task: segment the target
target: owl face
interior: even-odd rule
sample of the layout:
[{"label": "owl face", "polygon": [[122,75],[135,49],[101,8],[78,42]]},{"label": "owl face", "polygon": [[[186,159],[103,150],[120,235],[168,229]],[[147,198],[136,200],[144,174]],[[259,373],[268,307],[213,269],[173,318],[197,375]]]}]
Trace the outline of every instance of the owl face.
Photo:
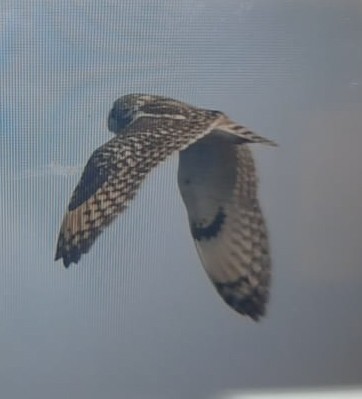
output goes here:
[{"label": "owl face", "polygon": [[108,129],[116,134],[120,133],[122,129],[131,124],[138,116],[140,110],[143,105],[151,101],[152,101],[152,96],[140,94],[130,94],[121,97],[115,101],[111,110],[108,117]]},{"label": "owl face", "polygon": [[137,119],[141,117],[158,118],[184,119],[192,108],[188,105],[178,101],[165,97],[155,95],[137,94],[130,94],[121,97],[115,101],[108,117],[108,129],[116,134],[121,134],[123,129],[133,123]]}]

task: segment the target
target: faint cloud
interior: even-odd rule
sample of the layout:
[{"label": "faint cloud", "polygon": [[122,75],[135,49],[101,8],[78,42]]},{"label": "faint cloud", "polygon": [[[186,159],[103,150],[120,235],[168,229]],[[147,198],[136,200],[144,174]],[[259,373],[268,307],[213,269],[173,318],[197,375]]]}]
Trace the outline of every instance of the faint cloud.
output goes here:
[{"label": "faint cloud", "polygon": [[84,165],[64,165],[56,161],[53,161],[48,164],[44,166],[37,168],[33,168],[18,172],[19,173],[8,174],[8,180],[13,181],[36,178],[51,176],[70,177],[79,174],[84,167]]}]

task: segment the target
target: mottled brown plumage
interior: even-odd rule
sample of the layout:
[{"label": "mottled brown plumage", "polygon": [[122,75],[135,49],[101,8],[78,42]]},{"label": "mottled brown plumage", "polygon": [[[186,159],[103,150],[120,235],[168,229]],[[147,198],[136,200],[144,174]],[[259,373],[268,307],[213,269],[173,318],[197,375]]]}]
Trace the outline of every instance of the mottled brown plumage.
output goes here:
[{"label": "mottled brown plumage", "polygon": [[238,312],[256,319],[264,313],[268,292],[270,273],[270,262],[266,229],[257,198],[257,182],[253,160],[246,143],[259,142],[274,145],[270,141],[254,134],[244,127],[236,124],[219,111],[200,109],[175,100],[158,96],[134,94],[121,97],[115,102],[108,119],[108,128],[117,135],[95,151],[89,159],[79,183],[73,193],[60,230],[55,260],[62,258],[65,266],[78,262],[82,254],[87,252],[97,237],[112,220],[125,209],[149,171],[175,152],[180,152],[179,187],[188,212],[191,231],[206,272],[225,301]]}]

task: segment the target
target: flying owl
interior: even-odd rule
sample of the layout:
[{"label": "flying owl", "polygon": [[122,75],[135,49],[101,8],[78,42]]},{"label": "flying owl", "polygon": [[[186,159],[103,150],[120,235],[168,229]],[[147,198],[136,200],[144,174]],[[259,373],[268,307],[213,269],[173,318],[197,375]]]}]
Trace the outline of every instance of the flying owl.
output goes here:
[{"label": "flying owl", "polygon": [[108,117],[108,129],[116,135],[93,152],[73,193],[61,226],[57,246],[55,260],[62,258],[65,267],[78,262],[83,254],[87,253],[99,234],[123,211],[134,197],[143,180],[151,170],[175,152],[179,152],[178,185],[187,211],[191,233],[204,268],[219,294],[229,306],[239,313],[257,320],[264,314],[269,292],[271,262],[270,258],[267,231],[257,196],[257,178],[253,158],[248,143],[275,144],[233,121],[220,111],[198,108],[170,98],[144,94],[128,94],[115,101]]}]

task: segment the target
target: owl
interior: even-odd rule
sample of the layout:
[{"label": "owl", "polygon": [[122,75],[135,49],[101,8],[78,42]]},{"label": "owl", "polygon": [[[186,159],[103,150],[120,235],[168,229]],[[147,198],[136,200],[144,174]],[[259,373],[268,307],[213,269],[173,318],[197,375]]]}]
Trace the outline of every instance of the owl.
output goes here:
[{"label": "owl", "polygon": [[87,253],[98,236],[116,217],[124,211],[137,192],[141,184],[152,169],[176,152],[179,152],[178,186],[187,211],[190,230],[202,264],[208,276],[223,300],[237,312],[257,320],[264,315],[269,295],[271,264],[267,230],[257,197],[258,183],[255,167],[249,144],[260,143],[275,146],[274,142],[262,137],[233,121],[221,111],[199,108],[171,98],[145,94],[127,94],[115,101],[108,117],[108,128],[115,136],[93,152],[86,165],[80,180],[72,195],[62,223],[57,244],[55,260],[62,259],[65,267],[78,262],[83,254]]}]

